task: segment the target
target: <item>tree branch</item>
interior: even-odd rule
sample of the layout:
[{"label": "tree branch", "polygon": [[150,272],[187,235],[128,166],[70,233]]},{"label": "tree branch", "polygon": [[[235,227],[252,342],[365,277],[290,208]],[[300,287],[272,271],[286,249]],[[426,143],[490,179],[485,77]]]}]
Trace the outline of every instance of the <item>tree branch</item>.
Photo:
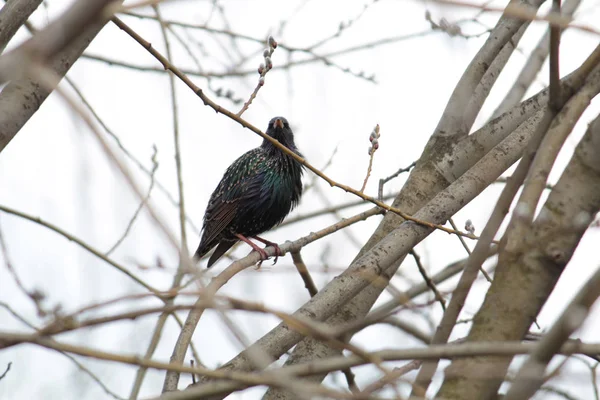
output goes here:
[{"label": "tree branch", "polygon": [[[7,84],[0,94],[0,153],[38,109],[53,90],[27,78],[20,78]],[[50,57],[49,66],[59,77],[64,76],[73,64],[105,25],[106,19],[91,24],[89,19],[82,18],[69,28],[70,33],[79,32],[77,28],[82,22],[86,28],[68,43],[71,43],[57,54],[50,53],[46,50],[42,53]],[[88,7],[88,0],[81,0],[72,6],[77,9]],[[62,35],[64,33],[59,26],[55,24],[52,32]],[[94,11],[95,7],[82,11],[90,18],[98,15],[96,14],[89,15],[89,11]],[[53,47],[58,48],[67,44],[63,41],[58,41]],[[94,0],[94,5],[102,4],[102,8],[108,1]],[[39,46],[46,41],[35,41],[33,46]],[[45,30],[36,34],[36,36],[48,34]],[[60,24],[64,20],[60,19],[54,22]],[[119,0],[114,4],[121,4]]]}]

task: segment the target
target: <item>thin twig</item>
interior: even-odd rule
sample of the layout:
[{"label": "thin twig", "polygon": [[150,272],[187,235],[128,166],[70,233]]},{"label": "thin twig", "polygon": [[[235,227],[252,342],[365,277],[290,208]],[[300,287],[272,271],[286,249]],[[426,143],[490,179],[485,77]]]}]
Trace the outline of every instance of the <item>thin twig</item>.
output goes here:
[{"label": "thin twig", "polygon": [[114,244],[105,254],[107,257],[122,243],[129,233],[134,223],[141,211],[147,203],[151,195],[152,190],[155,184],[155,173],[158,167],[158,163],[156,159],[157,153],[157,148],[154,144],[152,159],[153,167],[150,173],[150,182],[147,193],[143,200],[140,203],[137,209],[136,209],[125,230],[121,236]]},{"label": "thin twig", "polygon": [[420,256],[414,251],[416,250],[411,250],[409,253],[412,255],[418,268],[420,273],[427,285],[433,292],[436,299],[440,304],[444,312],[446,309],[445,301],[443,297],[427,273],[421,262]]},{"label": "thin twig", "polygon": [[[67,76],[64,78],[94,118],[95,120],[114,141],[119,148],[128,159],[149,177],[152,173],[152,170],[148,168],[125,147],[117,135],[110,128],[99,115],[72,79]],[[158,180],[154,178],[154,183],[157,189],[161,191],[173,206],[178,206],[178,202],[164,185]],[[200,232],[200,230],[191,218],[186,216],[186,221],[196,232]]]},{"label": "thin twig", "polygon": [[344,32],[350,28],[359,20],[363,17],[369,8],[379,0],[371,0],[370,3],[364,5],[361,11],[354,17],[350,19],[339,23],[337,31],[331,35],[327,37],[321,39],[306,48],[308,50],[314,50],[324,45],[332,40],[341,36]]},{"label": "thin twig", "polygon": [[[289,251],[296,251],[314,241],[360,221],[364,220],[374,215],[380,214],[381,210],[377,208],[372,209],[341,221],[317,232],[308,235],[293,242],[287,242],[279,247],[283,254]],[[233,263],[220,273],[218,276],[214,277],[204,290],[203,296],[198,297],[198,302],[202,302],[205,297],[211,297],[235,275],[259,261],[259,256],[256,252],[252,252],[248,256]],[[189,313],[184,326],[178,338],[172,354],[171,359],[176,360],[181,360],[187,349],[192,337],[195,328],[203,314],[204,309],[199,308],[193,310]],[[179,375],[175,372],[168,372],[165,381],[165,388],[178,381]],[[270,255],[274,255],[275,251],[271,246],[264,250]]]},{"label": "thin twig", "polygon": [[577,23],[573,23],[573,18],[568,16],[561,15],[560,13],[552,12],[545,15],[539,15],[533,8],[514,2],[510,3],[505,7],[498,7],[494,6],[489,3],[484,4],[468,3],[457,0],[433,0],[437,3],[469,8],[474,8],[485,11],[489,11],[502,13],[507,16],[513,17],[529,21],[543,21],[548,22],[551,26],[555,26],[564,29],[569,28],[600,35],[600,30],[593,27]]},{"label": "thin twig", "polygon": [[70,241],[75,243],[89,252],[116,268],[142,286],[153,293],[160,295],[159,291],[145,282],[140,278],[126,268],[89,245],[77,237],[68,233],[60,228],[52,224],[41,219],[2,205],[0,205],[0,211],[20,217],[45,227],[57,233]]},{"label": "thin twig", "polygon": [[379,180],[378,198],[381,202],[382,201],[383,197],[383,189],[385,184],[398,176],[402,173],[410,171],[416,164],[416,160],[407,167],[403,168],[401,168],[393,174],[387,177],[388,178],[383,178]]},{"label": "thin twig", "polygon": [[[171,285],[171,291],[179,286],[183,278],[184,262],[183,258],[187,258],[187,239],[185,223],[186,217],[184,196],[183,175],[181,161],[181,157],[179,131],[179,123],[175,79],[173,74],[169,72],[169,79],[173,120],[173,134],[175,154],[175,159],[178,189],[181,245],[180,261],[175,276]],[[158,319],[148,347],[144,356],[146,359],[150,359],[158,346],[159,341],[167,319],[170,313],[163,312]],[[162,18],[158,4],[152,6],[160,25],[167,56],[171,61],[172,55],[170,43],[165,25]],[[137,372],[135,380],[131,390],[129,400],[136,400],[147,372],[146,368],[140,367]],[[175,302],[175,295],[164,303],[167,307]]]},{"label": "thin twig", "polygon": [[1,226],[0,229],[0,250],[4,259],[6,267],[20,291],[31,300],[39,316],[44,316],[48,314],[48,311],[44,308],[42,303],[45,298],[45,294],[36,289],[29,291],[31,290],[26,289],[15,269],[10,258],[6,242],[5,242]]},{"label": "thin twig", "polygon": [[357,394],[361,392],[355,380],[355,375],[350,368],[347,368],[342,370],[342,372],[346,379],[349,388],[352,393]]},{"label": "thin twig", "polygon": [[371,143],[371,147],[369,149],[369,162],[365,178],[362,186],[359,192],[364,192],[369,178],[371,173],[374,155],[377,150],[379,146],[378,138],[380,137],[380,132],[379,134],[380,128],[378,123],[374,129],[371,133],[369,139]]},{"label": "thin twig", "polygon": [[[457,236],[463,246],[469,255],[471,254],[471,251],[467,244],[463,238],[459,236]],[[481,264],[480,269],[480,270],[487,281],[491,283],[492,281],[491,277],[489,275],[485,270]],[[453,218],[450,218],[449,221],[453,229],[457,229],[455,224]]]},{"label": "thin twig", "polygon": [[[555,113],[561,108],[560,92],[561,94],[559,63],[559,52],[561,28],[553,24],[550,29],[550,45],[549,68],[549,101],[548,103]],[[560,16],[561,0],[553,0],[551,12]]]},{"label": "thin twig", "polygon": [[431,336],[425,332],[411,324],[403,321],[397,318],[392,317],[388,317],[380,321],[380,323],[389,325],[399,329],[408,334],[427,345],[431,342]]},{"label": "thin twig", "polygon": [[278,141],[265,133],[237,115],[217,104],[205,95],[202,89],[197,86],[184,74],[179,69],[174,66],[149,43],[118,18],[114,16],[111,20],[121,29],[147,50],[151,54],[162,64],[164,68],[170,70],[201,98],[205,105],[237,122],[244,127],[252,131],[268,141],[280,150],[291,157],[324,180],[332,187],[336,187],[372,203],[386,210],[394,213],[407,220],[429,228],[441,230],[448,233],[460,235],[472,239],[478,239],[475,235],[453,230],[438,224],[433,223],[415,218],[396,208],[390,206],[349,186],[339,183],[330,178],[321,171],[310,164],[303,158],[283,145]]},{"label": "thin twig", "polygon": [[[251,375],[233,370],[210,370],[212,376],[230,373],[233,375],[225,377],[231,381],[215,388],[214,382],[195,386],[185,391],[187,398],[208,398],[212,395],[228,393],[234,390],[248,387],[254,385],[270,385],[262,377],[278,378],[283,377],[316,375],[365,364],[365,359],[355,355],[326,358],[284,367],[275,372],[269,371]],[[498,356],[512,356],[518,354],[525,354],[534,348],[535,343],[506,342],[486,342],[484,343],[453,344],[437,345],[424,348],[419,348],[384,350],[372,353],[377,357],[385,361],[413,360],[452,359],[487,355]],[[597,354],[600,350],[600,344],[566,343],[561,349],[560,354]],[[155,362],[156,367],[172,370],[186,370],[180,372],[188,372],[203,373],[198,371],[189,371],[187,366],[160,363]],[[246,384],[249,379],[261,383]],[[137,362],[141,360],[127,360]],[[281,387],[280,383],[274,386]],[[0,332],[0,338],[4,336]]]},{"label": "thin twig", "polygon": [[267,40],[267,47],[264,51],[264,64],[261,64],[258,69],[259,77],[257,85],[247,101],[246,101],[242,107],[236,115],[236,116],[240,117],[249,107],[253,101],[256,97],[260,89],[265,83],[266,74],[273,68],[273,66],[271,58],[278,44],[272,36],[269,36]]},{"label": "thin twig", "polygon": [[417,370],[420,366],[422,362],[421,360],[414,360],[398,368],[394,368],[390,376],[381,378],[369,385],[364,389],[362,393],[369,394],[380,390],[393,381],[414,370]]},{"label": "thin twig", "polygon": [[[119,396],[108,388],[101,379],[69,353],[59,351],[59,353],[63,355],[73,362],[78,368],[88,375],[95,382],[110,396],[117,400],[123,400],[123,398]],[[34,330],[39,332],[39,328],[38,328],[18,313],[9,305],[3,302],[0,302],[0,306],[4,308],[12,315],[18,320],[28,327]],[[4,373],[8,372],[8,370]],[[0,379],[2,379],[3,375]]]},{"label": "thin twig", "polygon": [[[303,221],[313,218],[328,214],[334,213],[345,209],[363,205],[367,205],[366,201],[359,199],[333,206],[311,212],[286,219],[283,223],[279,225],[276,229],[284,226]],[[392,194],[388,195],[379,200],[383,201],[389,200],[396,197],[397,193]]]},{"label": "thin twig", "polygon": [[[319,169],[324,172],[332,165],[334,158],[337,153],[338,149],[338,146],[336,145],[326,163]],[[312,177],[311,175],[311,180],[304,186],[303,191],[303,195],[305,196],[308,191],[315,187],[318,176],[314,175]]]},{"label": "thin twig", "polygon": [[[331,208],[332,203],[328,195],[320,185],[314,185],[314,191],[319,198],[324,204],[326,207]],[[360,249],[363,244],[356,236],[353,231],[349,229],[344,229],[343,233],[347,238],[351,244],[355,246],[355,248]],[[337,210],[333,210],[331,213],[335,219],[339,220],[344,218],[342,214]]]},{"label": "thin twig", "polygon": [[309,292],[310,296],[312,297],[317,294],[318,290],[305,264],[299,251],[291,252],[293,262],[304,283],[306,288]]},{"label": "thin twig", "polygon": [[[423,37],[436,33],[437,32],[429,29],[423,31],[405,35],[395,36],[385,38],[353,46],[323,55],[316,55],[307,59],[292,61],[273,68],[279,70],[285,70],[296,66],[305,65],[317,62],[322,62],[328,66],[336,66],[328,58],[357,52],[416,38]],[[165,68],[160,68],[133,64],[124,62],[119,59],[85,53],[81,58],[102,62],[107,64],[146,72],[165,73]],[[227,77],[240,77],[256,74],[256,68],[241,71],[236,70],[221,72],[201,72],[190,69],[181,69],[186,75],[197,76],[205,78],[210,77],[222,78]],[[343,68],[339,67],[344,72],[350,72]]]},{"label": "thin twig", "polygon": [[2,374],[1,376],[0,374],[0,380],[2,380],[7,374],[9,372],[12,365],[12,362],[8,362],[7,366],[5,370]]}]

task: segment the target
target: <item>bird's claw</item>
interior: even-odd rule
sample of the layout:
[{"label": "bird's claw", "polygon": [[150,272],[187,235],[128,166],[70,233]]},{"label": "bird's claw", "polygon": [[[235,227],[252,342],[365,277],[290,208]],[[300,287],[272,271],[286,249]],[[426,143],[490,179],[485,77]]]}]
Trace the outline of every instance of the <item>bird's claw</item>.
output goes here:
[{"label": "bird's claw", "polygon": [[260,268],[262,264],[263,261],[268,260],[269,256],[266,252],[266,248],[271,247],[275,248],[274,249],[274,257],[275,257],[272,265],[275,265],[277,263],[279,256],[283,256],[283,252],[280,248],[276,243],[272,243],[263,249],[257,248],[259,249],[255,249],[259,254],[261,258],[259,262],[258,263],[258,268]]},{"label": "bird's claw", "polygon": [[279,246],[275,243],[274,242],[271,246],[274,248],[275,252],[275,257],[274,261],[272,265],[275,265],[277,262],[279,257],[283,255],[283,253]]},{"label": "bird's claw", "polygon": [[258,268],[260,268],[262,264],[262,262],[268,259],[269,257],[265,250],[263,249],[257,248],[254,250],[258,252],[260,256],[260,260],[258,263]]}]

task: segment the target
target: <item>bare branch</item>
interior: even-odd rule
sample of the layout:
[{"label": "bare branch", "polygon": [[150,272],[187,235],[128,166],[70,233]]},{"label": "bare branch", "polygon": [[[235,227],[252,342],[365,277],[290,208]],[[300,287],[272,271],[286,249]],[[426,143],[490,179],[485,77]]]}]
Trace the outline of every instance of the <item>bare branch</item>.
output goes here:
[{"label": "bare branch", "polygon": [[0,82],[4,82],[8,79],[20,76],[27,68],[28,63],[32,61],[42,63],[56,55],[66,48],[82,34],[87,26],[98,21],[106,22],[114,10],[112,7],[107,7],[112,3],[118,3],[114,0],[78,0],[58,18],[17,48],[0,57]]},{"label": "bare branch", "polygon": [[0,29],[0,54],[5,50],[6,46],[21,26],[26,22],[29,17],[37,8],[41,4],[43,0],[15,0],[9,1],[0,9],[0,24],[2,25],[2,29]]},{"label": "bare branch", "polygon": [[[345,219],[329,227],[300,239],[292,243],[288,242],[279,246],[284,255],[287,252],[299,251],[304,246],[316,240],[369,217],[381,213],[380,209],[373,208],[367,211],[350,218]],[[260,259],[260,255],[254,252],[244,258],[233,263],[217,276],[211,282],[205,289],[205,294],[198,299],[200,302],[205,296],[209,297],[213,295],[235,275],[244,269],[256,264]],[[171,357],[172,362],[176,362],[181,363],[185,354],[196,326],[205,310],[198,308],[189,313],[184,326],[179,336]],[[171,391],[176,389],[179,376],[176,372],[171,372],[166,375],[163,391]],[[276,252],[271,246],[265,250],[269,256],[273,256]],[[248,361],[244,353],[243,360]],[[250,347],[258,347],[254,345]]]},{"label": "bare branch", "polygon": [[313,297],[318,291],[314,282],[305,264],[299,251],[291,252],[293,262],[304,283],[306,288],[309,292],[310,296]]},{"label": "bare branch", "polygon": [[[516,379],[506,396],[506,400],[528,399],[541,385],[544,372],[547,365],[550,361],[558,348],[566,341],[573,332],[579,328],[586,318],[592,305],[600,295],[600,270],[598,270],[587,282],[556,322],[550,331],[544,336],[523,366],[521,367]],[[590,125],[590,134],[596,136],[595,140],[600,140],[600,116]],[[589,151],[594,151],[591,147]]]},{"label": "bare branch", "polygon": [[[304,306],[297,311],[295,316],[317,320],[322,320],[331,316],[339,307],[343,306],[367,285],[383,288],[387,282],[388,270],[395,270],[397,261],[408,253],[415,245],[432,231],[420,225],[407,222],[392,232],[387,237],[357,260],[341,275],[335,278]],[[513,142],[508,139],[501,145],[489,152],[479,163],[432,200],[415,215],[438,221],[448,218],[465,205],[485,187],[485,182],[492,182],[521,156],[521,147],[515,147]],[[301,335],[290,330],[287,326],[280,324],[251,346],[262,348],[274,357],[278,357],[301,339]],[[250,368],[243,353],[224,366],[225,369],[245,369]],[[521,134],[531,135],[529,131]],[[523,138],[518,142],[522,144]]]},{"label": "bare branch", "polygon": [[[504,250],[500,255],[498,268],[493,282],[481,307],[476,316],[467,341],[489,340],[511,340],[524,337],[539,311],[551,292],[558,278],[571,257],[583,233],[600,207],[600,170],[598,152],[600,125],[597,118],[578,146],[573,157],[549,196],[543,208],[526,236],[527,242],[515,249]],[[485,398],[489,393],[496,393],[511,360],[488,359],[484,357],[455,362],[446,371],[447,377],[438,395],[443,396],[453,393],[461,397]],[[480,374],[488,374],[497,378],[482,380],[465,376],[476,370]],[[502,293],[511,293],[504,297],[502,302],[496,301]],[[487,315],[495,316],[487,320]]]},{"label": "bare branch", "polygon": [[[0,153],[46,99],[52,90],[29,79],[23,78],[11,82],[5,86],[0,94]],[[89,23],[89,20],[79,19],[71,29],[83,23],[87,24],[84,31],[71,41],[69,46],[59,53],[54,55],[49,63],[50,68],[60,77],[64,76],[73,64],[79,57],[92,40],[106,24],[105,20],[95,23]],[[89,7],[87,0],[76,1],[77,9]],[[91,7],[84,11],[86,16],[90,16],[89,12],[95,9]],[[93,4],[107,3],[107,1],[94,0]],[[54,30],[60,31],[60,26],[54,25]],[[41,31],[36,36],[43,35]],[[91,18],[97,15],[92,13]],[[56,20],[57,24],[63,22]]]},{"label": "bare branch", "polygon": [[160,296],[160,292],[156,289],[146,283],[126,268],[115,261],[107,257],[101,252],[78,238],[70,234],[58,227],[37,217],[32,216],[5,206],[0,205],[0,211],[17,216],[38,224],[52,230],[72,242],[75,243],[97,257],[101,259],[129,277],[134,281],[151,292]]},{"label": "bare branch", "polygon": [[[553,25],[550,28],[550,62],[549,75],[550,73],[549,82],[550,95],[549,104],[554,112],[558,112],[561,107],[560,92],[560,87],[559,83],[560,79],[559,64],[559,51],[561,28],[557,26]],[[561,0],[553,0],[552,7],[552,13],[556,14],[560,14],[561,4]]]},{"label": "bare branch", "polygon": [[[513,85],[493,114],[493,118],[497,117],[520,102],[527,90],[531,85],[541,69],[544,62],[548,56],[549,50],[550,32],[551,28],[549,26],[546,32],[530,55]],[[581,0],[566,0],[561,11],[566,16],[571,17],[580,5]]]},{"label": "bare branch", "polygon": [[0,380],[2,380],[8,373],[9,372],[12,365],[12,362],[8,362],[7,366],[5,370],[0,376]]},{"label": "bare branch", "polygon": [[423,279],[427,285],[435,295],[435,299],[439,302],[441,306],[444,311],[446,310],[446,306],[445,301],[443,297],[427,273],[421,262],[420,257],[413,249],[409,253],[412,255]]},{"label": "bare branch", "polygon": [[347,185],[339,183],[330,178],[321,171],[310,164],[303,158],[283,145],[278,141],[230,111],[215,103],[204,94],[203,90],[198,87],[185,75],[180,70],[174,66],[145,40],[118,18],[114,17],[111,19],[119,28],[123,30],[150,53],[162,64],[164,68],[172,72],[186,84],[195,94],[201,98],[205,105],[235,121],[245,128],[249,129],[271,143],[280,150],[291,157],[332,186],[343,190],[372,203],[386,210],[397,214],[404,219],[427,227],[441,230],[445,232],[459,235],[473,239],[477,239],[473,235],[447,228],[440,224],[436,224],[426,221],[418,219],[394,207],[392,207]]}]

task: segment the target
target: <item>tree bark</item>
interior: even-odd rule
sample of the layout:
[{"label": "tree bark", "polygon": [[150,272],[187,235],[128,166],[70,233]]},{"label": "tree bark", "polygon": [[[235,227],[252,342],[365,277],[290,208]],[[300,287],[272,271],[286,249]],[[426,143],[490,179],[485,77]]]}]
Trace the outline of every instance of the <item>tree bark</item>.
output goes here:
[{"label": "tree bark", "polygon": [[0,10],[0,54],[5,50],[6,46],[22,25],[26,22],[29,17],[38,7],[42,2],[42,0],[13,0],[11,1],[7,1],[4,6]]},{"label": "tree bark", "polygon": [[[528,233],[508,240],[519,240],[522,244],[516,248],[507,246],[501,249],[494,281],[486,295],[484,302],[474,319],[472,328],[466,342],[521,340],[528,331],[531,325],[552,291],[557,281],[571,257],[588,225],[600,208],[600,158],[596,157],[600,149],[600,119],[596,118],[579,144],[574,155]],[[490,399],[495,396],[511,361],[510,357],[478,357],[456,360],[446,371],[446,377],[437,397],[448,399]]]},{"label": "tree bark", "polygon": [[[8,144],[16,135],[25,124],[36,112],[54,88],[48,88],[29,78],[21,78],[12,81],[6,85],[0,94],[0,152],[2,152]],[[72,39],[67,47],[61,50],[58,54],[51,56],[48,65],[56,75],[62,78],[105,25],[107,21],[106,16],[100,20],[88,25],[78,36]]]}]

